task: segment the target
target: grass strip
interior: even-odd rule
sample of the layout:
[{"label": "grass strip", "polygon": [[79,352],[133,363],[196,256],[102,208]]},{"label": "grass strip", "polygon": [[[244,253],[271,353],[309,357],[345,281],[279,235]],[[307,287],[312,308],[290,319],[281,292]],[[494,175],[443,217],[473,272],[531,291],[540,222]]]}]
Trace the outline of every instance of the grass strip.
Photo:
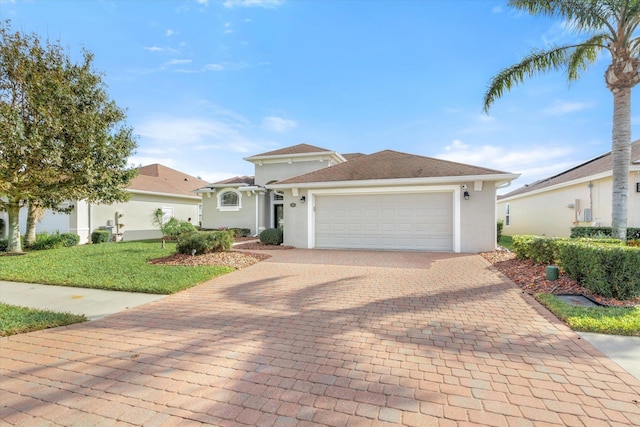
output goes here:
[{"label": "grass strip", "polygon": [[34,309],[6,304],[0,302],[0,336],[6,336],[72,324],[86,321],[88,319],[83,315],[77,315],[69,313],[56,312]]},{"label": "grass strip", "polygon": [[0,280],[123,291],[157,294],[171,294],[188,288],[220,275],[233,271],[233,268],[224,266],[188,266],[150,265],[148,261],[173,254],[175,250],[175,243],[169,242],[163,250],[159,241],[126,242],[95,244],[40,251],[33,251],[21,256],[0,256]]},{"label": "grass strip", "polygon": [[557,296],[550,294],[537,294],[536,299],[549,309],[553,314],[566,323],[575,331],[590,332],[615,335],[636,336],[640,336],[640,307],[584,307],[574,306],[561,300]]}]

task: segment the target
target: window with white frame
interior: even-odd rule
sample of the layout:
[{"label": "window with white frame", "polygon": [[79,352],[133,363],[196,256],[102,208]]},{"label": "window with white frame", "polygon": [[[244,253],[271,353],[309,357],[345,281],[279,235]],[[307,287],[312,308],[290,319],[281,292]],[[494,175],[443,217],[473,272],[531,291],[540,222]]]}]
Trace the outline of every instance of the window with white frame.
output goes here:
[{"label": "window with white frame", "polygon": [[508,203],[506,204],[505,205],[505,226],[509,226],[510,224],[510,204]]},{"label": "window with white frame", "polygon": [[234,189],[226,189],[218,193],[218,209],[224,211],[235,211],[240,210],[241,206],[241,193]]}]

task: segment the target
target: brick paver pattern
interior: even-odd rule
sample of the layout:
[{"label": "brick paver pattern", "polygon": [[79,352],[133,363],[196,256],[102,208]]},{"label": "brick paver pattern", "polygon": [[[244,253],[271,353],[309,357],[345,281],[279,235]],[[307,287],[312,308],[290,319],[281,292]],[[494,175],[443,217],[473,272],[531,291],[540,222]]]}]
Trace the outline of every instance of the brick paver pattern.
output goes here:
[{"label": "brick paver pattern", "polygon": [[593,426],[640,425],[640,382],[583,340],[494,270],[480,256],[413,253],[388,253],[293,250],[273,252],[273,258],[147,305],[89,323],[14,336],[0,340],[0,423],[12,425],[133,425],[156,426],[193,425],[254,426],[317,425],[340,426],[396,425],[419,426]]}]

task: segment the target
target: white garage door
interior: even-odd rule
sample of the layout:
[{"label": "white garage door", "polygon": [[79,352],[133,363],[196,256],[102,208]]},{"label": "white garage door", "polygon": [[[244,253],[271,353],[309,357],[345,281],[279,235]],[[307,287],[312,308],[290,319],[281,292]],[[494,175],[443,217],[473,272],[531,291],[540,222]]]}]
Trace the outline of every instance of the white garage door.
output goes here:
[{"label": "white garage door", "polygon": [[432,193],[382,194],[360,195],[318,195],[315,199],[315,248],[349,248],[372,249],[453,251],[453,193],[448,192]]}]

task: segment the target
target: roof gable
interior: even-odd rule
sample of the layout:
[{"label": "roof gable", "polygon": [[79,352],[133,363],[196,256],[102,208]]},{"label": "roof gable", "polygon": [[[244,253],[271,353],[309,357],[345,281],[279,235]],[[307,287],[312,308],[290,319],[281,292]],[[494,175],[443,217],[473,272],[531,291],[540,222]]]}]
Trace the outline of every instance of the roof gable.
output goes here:
[{"label": "roof gable", "polygon": [[[499,197],[502,199],[543,189],[549,187],[585,178],[591,176],[608,172],[612,170],[612,166],[611,151],[606,153],[553,176],[537,181],[531,184],[527,184]],[[631,164],[640,164],[640,139],[631,144]]]},{"label": "roof gable", "polygon": [[333,151],[323,148],[318,147],[303,143],[289,147],[284,148],[260,154],[248,157],[246,160],[249,160],[253,158],[259,158],[273,156],[282,156],[299,154],[322,153],[333,153]]},{"label": "roof gable", "polygon": [[284,184],[345,181],[360,181],[390,179],[423,178],[470,176],[484,175],[507,174],[505,172],[428,157],[421,156],[389,150],[385,150],[373,154],[356,157],[347,162],[322,169],[292,178],[280,181],[276,184]]},{"label": "roof gable", "polygon": [[163,193],[175,195],[194,196],[192,191],[208,183],[203,180],[159,164],[153,164],[138,168],[138,175],[133,179],[128,187],[129,190],[145,191],[156,193]]}]

